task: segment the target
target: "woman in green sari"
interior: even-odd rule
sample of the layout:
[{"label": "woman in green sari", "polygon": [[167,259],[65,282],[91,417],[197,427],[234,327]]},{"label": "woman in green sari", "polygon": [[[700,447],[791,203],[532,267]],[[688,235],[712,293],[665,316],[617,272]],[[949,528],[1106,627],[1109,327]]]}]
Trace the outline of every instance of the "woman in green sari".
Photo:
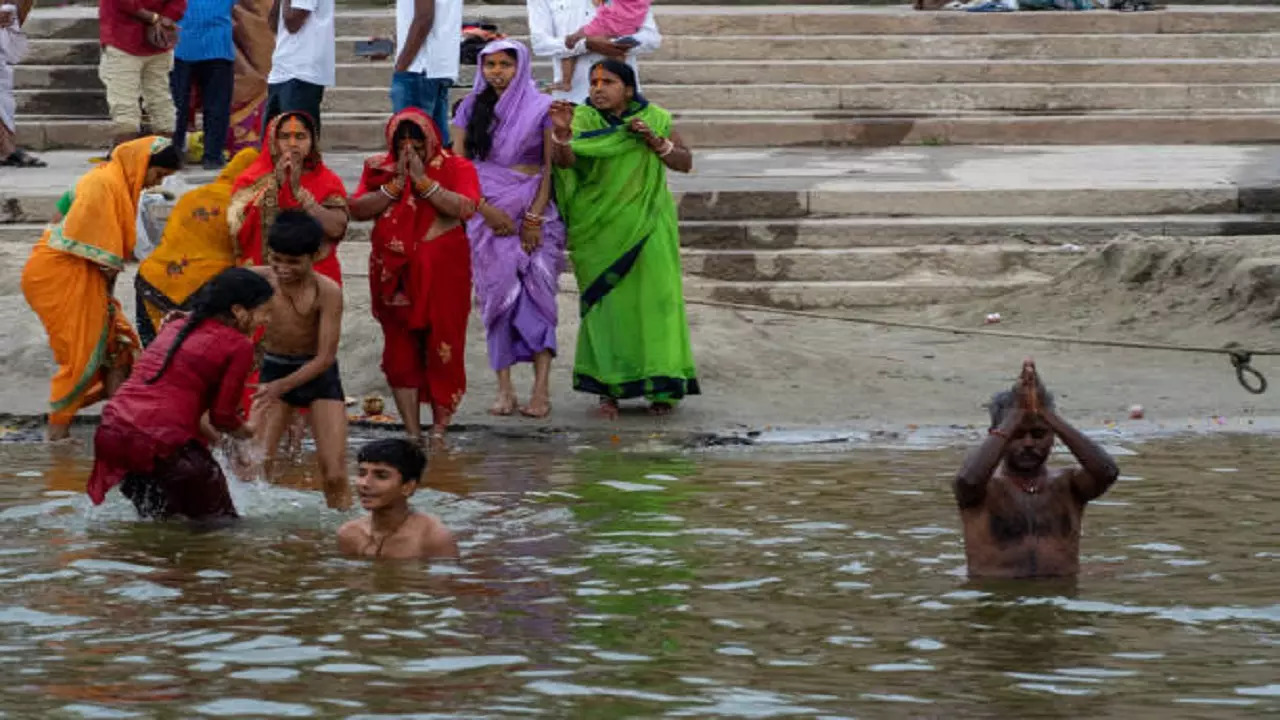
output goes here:
[{"label": "woman in green sari", "polygon": [[699,393],[682,291],[676,204],[667,186],[666,169],[688,173],[692,168],[692,154],[672,128],[670,112],[649,103],[638,93],[634,72],[627,64],[606,59],[590,69],[590,103],[578,107],[560,100],[551,105],[553,165],[557,202],[567,227],[568,247],[580,292],[580,326],[574,366],[574,389],[600,396],[600,408],[605,417],[616,418],[620,399],[646,397],[652,414],[669,414],[679,399]]}]

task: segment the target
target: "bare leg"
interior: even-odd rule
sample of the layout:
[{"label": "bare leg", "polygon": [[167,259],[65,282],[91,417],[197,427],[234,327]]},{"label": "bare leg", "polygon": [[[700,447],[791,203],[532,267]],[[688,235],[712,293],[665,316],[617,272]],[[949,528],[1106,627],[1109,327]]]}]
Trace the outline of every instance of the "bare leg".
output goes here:
[{"label": "bare leg", "polygon": [[68,423],[56,423],[50,422],[47,427],[46,434],[46,438],[48,442],[61,442],[69,439],[71,425]]},{"label": "bare leg", "polygon": [[422,438],[419,391],[415,388],[392,388],[393,399],[400,415],[409,439],[414,442],[420,442]]},{"label": "bare leg", "polygon": [[253,422],[257,429],[254,440],[263,459],[263,472],[269,478],[275,469],[275,458],[279,448],[281,439],[292,416],[291,410],[284,402],[276,401],[269,404],[255,404],[253,411]]},{"label": "bare leg", "polygon": [[344,511],[350,507],[351,499],[346,463],[347,425],[348,421],[344,402],[339,400],[317,400],[311,404],[309,416],[316,443],[320,472],[327,504],[331,508]]},{"label": "bare leg", "polygon": [[510,367],[497,371],[498,389],[497,399],[489,411],[490,414],[498,416],[509,416],[514,412],[517,402],[516,393],[512,381]]},{"label": "bare leg", "polygon": [[572,88],[573,77],[576,71],[577,57],[566,57],[561,60],[561,81],[554,83],[549,87],[554,91],[569,92]]},{"label": "bare leg", "polygon": [[107,398],[114,396],[115,394],[128,378],[131,368],[127,367],[123,368],[117,368],[113,367],[107,369],[104,375],[104,391]]},{"label": "bare leg", "polygon": [[303,457],[303,447],[308,426],[307,420],[302,413],[291,407],[286,406],[286,411],[287,418],[285,423],[286,431],[285,439],[286,447],[286,455],[290,461],[296,464],[301,464]]},{"label": "bare leg", "polygon": [[433,423],[431,427],[430,433],[433,439],[443,438],[452,419],[453,412],[433,403],[432,405]]},{"label": "bare leg", "polygon": [[552,352],[545,350],[535,355],[534,360],[535,378],[529,404],[521,408],[521,413],[526,416],[540,419],[548,417],[551,411],[551,406],[549,394],[549,375],[552,358]]}]

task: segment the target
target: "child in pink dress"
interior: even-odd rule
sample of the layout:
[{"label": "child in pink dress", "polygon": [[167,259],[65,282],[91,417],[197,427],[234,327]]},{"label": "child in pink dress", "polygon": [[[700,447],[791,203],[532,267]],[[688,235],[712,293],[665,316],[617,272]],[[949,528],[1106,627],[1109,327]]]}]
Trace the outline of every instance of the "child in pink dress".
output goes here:
[{"label": "child in pink dress", "polygon": [[[593,20],[566,38],[566,46],[573,46],[588,36],[605,36],[615,40],[633,35],[639,31],[650,9],[652,0],[593,0],[597,6]],[[561,80],[551,87],[554,90],[568,93],[571,89],[578,58],[574,56],[561,58]]]}]

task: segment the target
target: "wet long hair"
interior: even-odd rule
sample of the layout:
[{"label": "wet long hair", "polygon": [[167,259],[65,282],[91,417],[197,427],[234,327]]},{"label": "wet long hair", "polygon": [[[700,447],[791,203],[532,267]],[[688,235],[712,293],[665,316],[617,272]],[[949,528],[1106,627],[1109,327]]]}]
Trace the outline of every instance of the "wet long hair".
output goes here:
[{"label": "wet long hair", "polygon": [[[500,96],[490,83],[476,98],[467,124],[464,150],[468,159],[477,160],[486,160],[492,148],[492,129],[497,120],[496,105]],[[519,59],[514,49],[504,49],[499,51],[518,63]]]},{"label": "wet long hair", "polygon": [[231,320],[232,308],[238,305],[248,310],[256,309],[271,299],[275,292],[268,280],[246,268],[233,267],[223,271],[203,285],[192,298],[190,311],[184,326],[180,329],[161,366],[154,376],[144,382],[148,385],[155,384],[168,369],[174,357],[189,335],[205,321],[213,319]]}]

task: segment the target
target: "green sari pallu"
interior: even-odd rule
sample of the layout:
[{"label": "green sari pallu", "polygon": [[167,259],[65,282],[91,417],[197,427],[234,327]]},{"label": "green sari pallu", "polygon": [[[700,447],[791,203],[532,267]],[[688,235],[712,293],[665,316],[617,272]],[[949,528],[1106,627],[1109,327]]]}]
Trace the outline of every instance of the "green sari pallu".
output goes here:
[{"label": "green sari pallu", "polygon": [[557,204],[567,226],[568,247],[580,293],[580,325],[574,367],[574,390],[615,399],[646,397],[652,402],[670,403],[699,392],[683,296],[676,205],[666,183],[666,169],[660,158],[627,125],[638,116],[659,136],[668,137],[671,129],[671,113],[645,102],[634,102],[622,119],[608,118],[588,105],[576,107],[571,145],[577,159],[573,168],[555,168],[554,176]]}]

